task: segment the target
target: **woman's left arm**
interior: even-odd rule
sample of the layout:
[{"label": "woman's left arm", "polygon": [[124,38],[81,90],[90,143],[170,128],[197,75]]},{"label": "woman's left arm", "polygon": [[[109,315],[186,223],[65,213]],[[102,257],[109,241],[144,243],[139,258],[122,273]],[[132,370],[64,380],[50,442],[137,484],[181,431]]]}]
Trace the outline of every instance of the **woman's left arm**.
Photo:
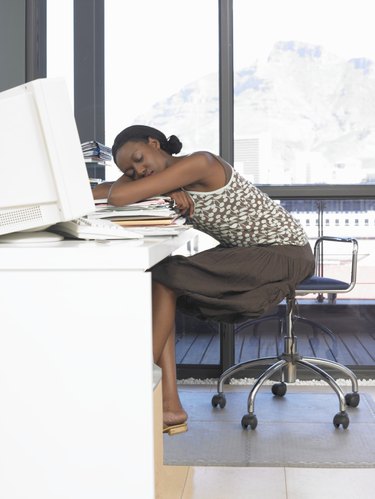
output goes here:
[{"label": "woman's left arm", "polygon": [[194,203],[190,195],[186,192],[182,190],[179,190],[171,192],[165,194],[170,197],[174,202],[174,207],[178,209],[182,216],[187,216],[191,217],[194,213]]}]

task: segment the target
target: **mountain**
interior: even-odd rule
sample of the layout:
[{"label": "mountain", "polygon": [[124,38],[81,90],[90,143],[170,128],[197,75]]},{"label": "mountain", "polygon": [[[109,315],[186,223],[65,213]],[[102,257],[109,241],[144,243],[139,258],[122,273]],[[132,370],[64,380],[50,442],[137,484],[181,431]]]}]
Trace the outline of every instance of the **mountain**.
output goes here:
[{"label": "mountain", "polygon": [[[326,51],[323,47],[295,41],[278,41],[265,61],[254,61],[247,67],[234,72],[235,127],[235,139],[268,135],[272,144],[271,160],[274,173],[277,169],[292,177],[300,167],[312,161],[322,169],[330,167],[339,182],[340,175],[360,181],[375,174],[375,79],[374,62],[364,58],[345,60]],[[158,103],[145,115],[138,117],[138,122],[149,123],[164,130],[169,130],[173,124],[173,132],[184,141],[184,151],[203,149],[218,150],[218,83],[216,74],[212,74],[186,86],[166,100]]]}]

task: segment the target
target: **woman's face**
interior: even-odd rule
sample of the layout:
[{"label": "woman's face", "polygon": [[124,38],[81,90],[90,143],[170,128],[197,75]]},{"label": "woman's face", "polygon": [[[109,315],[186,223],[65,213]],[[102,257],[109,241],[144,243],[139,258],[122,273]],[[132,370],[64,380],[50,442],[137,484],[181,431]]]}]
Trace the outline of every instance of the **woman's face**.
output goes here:
[{"label": "woman's face", "polygon": [[163,171],[168,165],[168,155],[160,149],[160,143],[155,139],[149,138],[148,143],[131,141],[127,142],[121,147],[119,149],[116,155],[116,162],[121,171],[127,176],[135,180]]}]

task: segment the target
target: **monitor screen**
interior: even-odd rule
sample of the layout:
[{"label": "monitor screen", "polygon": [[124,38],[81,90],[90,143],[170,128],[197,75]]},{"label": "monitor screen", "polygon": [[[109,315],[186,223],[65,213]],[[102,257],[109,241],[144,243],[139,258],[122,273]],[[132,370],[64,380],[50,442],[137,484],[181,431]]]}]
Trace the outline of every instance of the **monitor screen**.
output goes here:
[{"label": "monitor screen", "polygon": [[42,229],[58,222],[71,220],[95,211],[94,203],[71,103],[64,80],[59,78],[44,78],[30,82],[0,93],[0,159],[1,171],[0,194],[0,235],[27,230]]}]

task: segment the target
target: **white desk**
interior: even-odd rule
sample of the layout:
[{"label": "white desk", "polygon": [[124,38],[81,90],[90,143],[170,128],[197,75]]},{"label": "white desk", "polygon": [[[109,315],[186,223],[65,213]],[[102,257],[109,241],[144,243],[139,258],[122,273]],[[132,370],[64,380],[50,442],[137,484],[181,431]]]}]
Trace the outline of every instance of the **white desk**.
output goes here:
[{"label": "white desk", "polygon": [[0,498],[5,499],[130,499],[154,497],[152,390],[151,281],[151,275],[146,270],[195,236],[196,232],[191,229],[173,237],[151,238],[140,241],[87,242],[65,241],[49,245],[20,247],[0,245],[0,294],[1,314],[0,349]]}]

